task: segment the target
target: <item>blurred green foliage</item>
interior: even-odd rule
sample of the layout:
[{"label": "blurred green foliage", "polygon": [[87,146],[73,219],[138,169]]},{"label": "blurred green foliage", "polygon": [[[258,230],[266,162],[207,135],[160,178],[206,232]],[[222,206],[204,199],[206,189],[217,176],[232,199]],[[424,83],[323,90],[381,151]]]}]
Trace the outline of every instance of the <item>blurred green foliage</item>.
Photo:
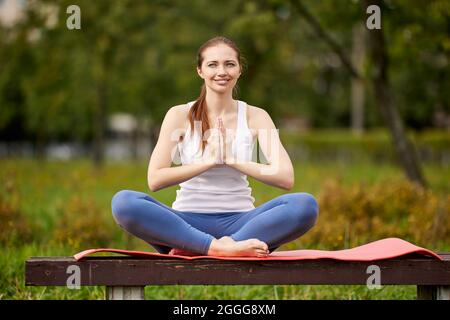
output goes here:
[{"label": "blurred green foliage", "polygon": [[[247,61],[247,67],[239,83],[239,98],[267,110],[274,119],[304,117],[315,127],[348,127],[350,122],[350,77],[337,57],[313,32],[288,1],[277,0],[263,1],[232,0],[225,2],[169,0],[165,1],[122,0],[118,1],[75,1],[81,10],[81,30],[68,30],[66,8],[75,2],[67,0],[39,0],[25,7],[25,18],[12,27],[0,27],[0,134],[3,139],[30,139],[40,144],[57,139],[76,139],[84,141],[92,139],[96,126],[109,114],[116,111],[126,111],[142,117],[151,117],[157,125],[170,106],[197,98],[201,82],[195,71],[195,60],[198,47],[206,40],[217,35],[225,35],[236,41]],[[450,4],[447,0],[411,1],[385,1],[382,15],[390,59],[390,69],[395,102],[408,126],[418,129],[437,125],[436,116],[448,117],[449,109],[449,60],[450,41],[447,33],[450,10]],[[334,0],[305,2],[327,32],[341,44],[350,56],[352,45],[352,27],[365,21],[367,14],[359,1],[344,0],[337,5]],[[378,114],[374,109],[372,96],[367,94],[364,124],[368,127],[381,125]],[[363,76],[370,72],[370,63],[366,61]],[[49,23],[52,12],[57,16],[54,23]]]},{"label": "blurred green foliage", "polygon": [[[362,134],[349,134],[348,130],[340,129],[329,129],[309,131],[300,133],[296,132],[292,132],[280,131],[280,137],[285,147],[296,160],[305,161],[313,161],[326,162],[332,160],[345,162],[368,161],[394,163],[396,160],[395,154],[391,140],[386,130],[378,129],[367,131]],[[416,149],[422,162],[433,162],[447,167],[450,157],[450,136],[447,131],[439,130],[424,130],[419,132],[409,131],[408,136],[414,143]]]}]

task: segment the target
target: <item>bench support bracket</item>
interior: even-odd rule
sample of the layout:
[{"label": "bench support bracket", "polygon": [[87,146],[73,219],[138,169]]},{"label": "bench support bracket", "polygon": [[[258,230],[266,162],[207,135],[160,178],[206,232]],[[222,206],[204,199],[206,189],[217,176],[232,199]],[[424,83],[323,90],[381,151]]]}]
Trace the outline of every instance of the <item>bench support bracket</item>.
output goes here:
[{"label": "bench support bracket", "polygon": [[145,300],[144,289],[146,288],[143,286],[106,286],[106,299],[109,300]]},{"label": "bench support bracket", "polygon": [[420,300],[450,300],[450,286],[444,286],[422,285],[418,285],[417,288],[417,299]]}]

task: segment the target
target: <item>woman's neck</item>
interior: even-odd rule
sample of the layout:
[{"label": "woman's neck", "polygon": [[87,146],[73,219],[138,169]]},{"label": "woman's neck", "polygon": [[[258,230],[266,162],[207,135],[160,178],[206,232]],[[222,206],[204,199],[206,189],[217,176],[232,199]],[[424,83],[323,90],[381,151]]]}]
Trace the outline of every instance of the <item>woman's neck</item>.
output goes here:
[{"label": "woman's neck", "polygon": [[206,98],[207,110],[209,117],[213,118],[226,116],[224,115],[234,112],[236,103],[237,103],[232,97],[232,95],[219,95],[212,93],[207,93]]}]

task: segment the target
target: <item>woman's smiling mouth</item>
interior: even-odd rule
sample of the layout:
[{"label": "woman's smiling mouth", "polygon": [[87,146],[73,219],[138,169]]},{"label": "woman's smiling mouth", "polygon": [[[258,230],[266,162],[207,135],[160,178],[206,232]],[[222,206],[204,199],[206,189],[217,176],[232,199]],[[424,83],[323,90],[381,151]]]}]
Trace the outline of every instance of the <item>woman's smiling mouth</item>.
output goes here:
[{"label": "woman's smiling mouth", "polygon": [[229,79],[220,79],[218,80],[213,80],[216,82],[220,85],[224,85],[228,83]]}]

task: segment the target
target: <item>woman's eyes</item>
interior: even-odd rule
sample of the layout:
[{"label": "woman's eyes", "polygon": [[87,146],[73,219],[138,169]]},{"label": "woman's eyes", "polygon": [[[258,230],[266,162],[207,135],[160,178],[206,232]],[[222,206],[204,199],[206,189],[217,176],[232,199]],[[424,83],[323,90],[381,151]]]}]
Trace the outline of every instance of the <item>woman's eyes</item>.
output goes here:
[{"label": "woman's eyes", "polygon": [[[229,63],[225,65],[229,66],[227,67],[232,67],[236,65],[233,63]],[[209,64],[208,67],[214,67],[217,65],[215,64]]]}]

